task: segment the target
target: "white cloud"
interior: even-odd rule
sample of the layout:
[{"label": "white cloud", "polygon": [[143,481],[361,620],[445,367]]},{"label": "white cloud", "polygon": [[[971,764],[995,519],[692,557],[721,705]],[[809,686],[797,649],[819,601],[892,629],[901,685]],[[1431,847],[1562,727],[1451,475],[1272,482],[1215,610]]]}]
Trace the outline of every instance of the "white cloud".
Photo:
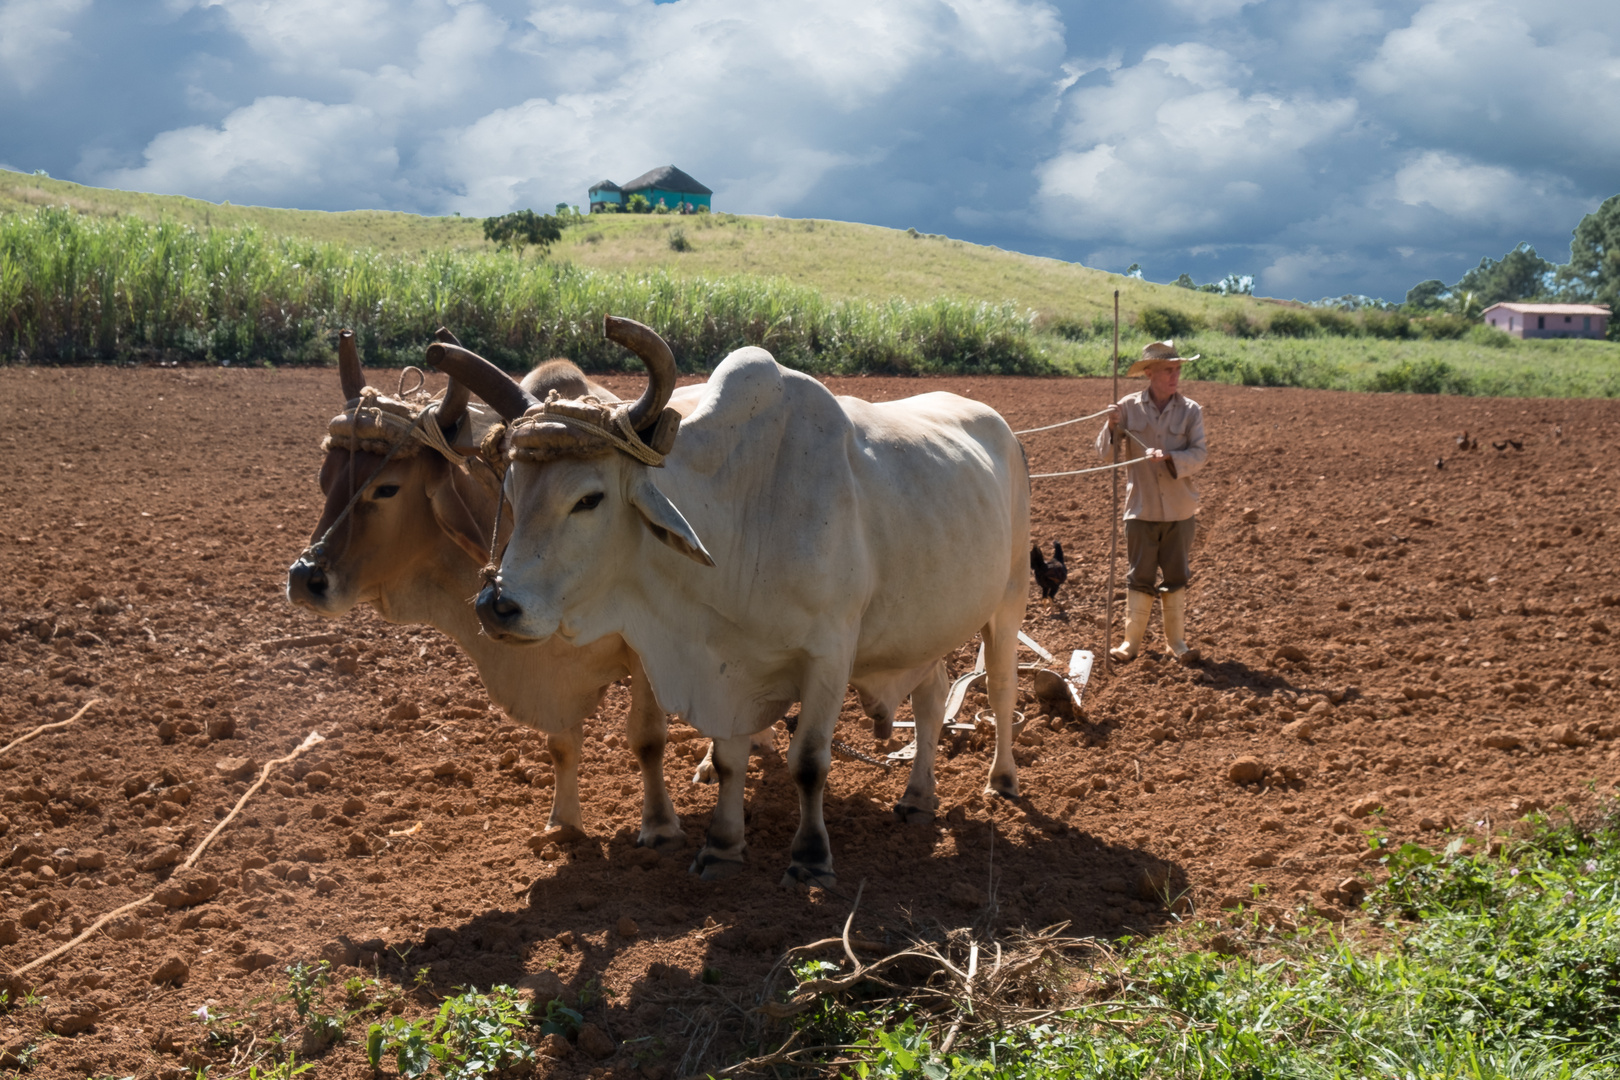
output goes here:
[{"label": "white cloud", "polygon": [[607,177],[622,182],[655,165],[674,162],[716,188],[718,204],[745,211],[790,212],[833,172],[920,151],[928,156],[970,151],[971,131],[953,118],[1004,103],[1012,110],[1032,88],[1045,93],[1062,58],[1062,26],[1050,6],[1013,0],[905,0],[876,6],[860,0],[833,0],[815,5],[764,7],[742,0],[688,0],[674,5],[577,4],[534,11],[521,47],[548,71],[566,70],[569,90],[492,110],[469,124],[442,132],[433,156],[442,166],[437,182],[457,193],[448,206],[484,214],[526,202],[579,201],[589,183]]},{"label": "white cloud", "polygon": [[89,5],[90,0],[4,0],[0,5],[0,69],[19,90],[28,91],[37,86],[63,56],[73,36],[69,28]]},{"label": "white cloud", "polygon": [[1428,205],[1449,216],[1477,223],[1527,224],[1547,216],[1551,204],[1557,204],[1557,212],[1564,217],[1581,213],[1581,202],[1566,179],[1543,173],[1527,176],[1507,167],[1477,164],[1439,151],[1427,151],[1418,155],[1394,174],[1393,196],[1405,205]]},{"label": "white cloud", "polygon": [[1408,26],[1389,32],[1376,53],[1359,71],[1360,85],[1377,98],[1382,114],[1427,144],[1468,149],[1475,157],[1520,163],[1542,155],[1549,165],[1594,168],[1612,175],[1620,161],[1620,4],[1571,3],[1566,0],[1437,0],[1420,8]]},{"label": "white cloud", "polygon": [[212,200],[311,207],[387,206],[398,157],[389,132],[379,129],[374,112],[356,105],[327,105],[299,98],[266,97],[231,113],[219,127],[197,126],[162,133],[146,147],[144,166],[110,172],[100,179],[111,187],[164,193],[180,193]]},{"label": "white cloud", "polygon": [[1169,0],[1169,5],[1183,14],[1189,16],[1202,23],[1206,23],[1235,16],[1245,8],[1260,2],[1260,0]]},{"label": "white cloud", "polygon": [[1067,148],[1038,166],[1040,212],[1047,227],[1076,238],[1125,240],[1145,244],[1230,240],[1235,234],[1273,228],[1265,219],[1303,198],[1314,182],[1310,152],[1346,130],[1356,118],[1355,101],[1246,92],[1231,84],[1245,79],[1250,71],[1228,54],[1201,43],[1150,48],[1140,64],[1114,73],[1109,84],[1072,93],[1063,140]]}]

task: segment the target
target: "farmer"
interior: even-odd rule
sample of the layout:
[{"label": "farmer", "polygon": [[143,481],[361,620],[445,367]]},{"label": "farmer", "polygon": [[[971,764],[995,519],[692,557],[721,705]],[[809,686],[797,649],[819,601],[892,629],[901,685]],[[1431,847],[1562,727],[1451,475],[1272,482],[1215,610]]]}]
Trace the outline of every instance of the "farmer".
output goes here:
[{"label": "farmer", "polygon": [[1172,340],[1148,344],[1128,372],[1129,377],[1147,376],[1147,388],[1126,396],[1107,409],[1108,421],[1095,440],[1099,457],[1110,457],[1116,439],[1124,439],[1123,458],[1140,457],[1147,459],[1129,466],[1124,520],[1129,564],[1125,640],[1110,653],[1118,661],[1133,660],[1141,646],[1156,595],[1161,598],[1164,633],[1173,654],[1183,663],[1195,662],[1199,655],[1185,641],[1186,587],[1190,578],[1190,555],[1199,495],[1191,479],[1207,459],[1202,409],[1178,391],[1182,363],[1200,357],[1180,358]]}]

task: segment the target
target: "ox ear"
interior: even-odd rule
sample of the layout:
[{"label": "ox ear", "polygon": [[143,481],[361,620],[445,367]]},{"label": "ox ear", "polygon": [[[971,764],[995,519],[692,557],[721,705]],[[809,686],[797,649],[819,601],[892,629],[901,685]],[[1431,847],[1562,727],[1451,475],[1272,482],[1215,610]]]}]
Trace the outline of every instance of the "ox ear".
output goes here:
[{"label": "ox ear", "polygon": [[677,508],[657,488],[647,474],[647,470],[638,468],[629,492],[629,501],[641,514],[647,526],[660,541],[697,562],[711,567],[716,564],[694,531]]},{"label": "ox ear", "polygon": [[482,507],[490,501],[486,493],[478,489],[476,482],[461,470],[442,463],[436,477],[428,483],[427,492],[434,517],[439,526],[460,548],[481,565],[488,560],[490,539],[487,528],[480,524],[473,508]]}]

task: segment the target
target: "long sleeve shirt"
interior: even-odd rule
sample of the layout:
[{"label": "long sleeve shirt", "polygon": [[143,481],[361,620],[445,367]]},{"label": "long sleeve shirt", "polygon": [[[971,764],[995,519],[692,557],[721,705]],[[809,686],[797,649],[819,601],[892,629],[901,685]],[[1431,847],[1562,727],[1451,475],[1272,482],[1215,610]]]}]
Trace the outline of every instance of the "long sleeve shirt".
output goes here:
[{"label": "long sleeve shirt", "polygon": [[[1194,516],[1198,509],[1199,494],[1191,479],[1208,459],[1201,406],[1177,392],[1160,410],[1152,403],[1146,388],[1119,400],[1124,426],[1135,439],[1124,435],[1123,458],[1140,457],[1144,446],[1166,451],[1166,461],[1137,463],[1127,468],[1125,520],[1178,521]],[[1095,440],[1099,458],[1110,458],[1113,445],[1112,429],[1106,423]]]}]

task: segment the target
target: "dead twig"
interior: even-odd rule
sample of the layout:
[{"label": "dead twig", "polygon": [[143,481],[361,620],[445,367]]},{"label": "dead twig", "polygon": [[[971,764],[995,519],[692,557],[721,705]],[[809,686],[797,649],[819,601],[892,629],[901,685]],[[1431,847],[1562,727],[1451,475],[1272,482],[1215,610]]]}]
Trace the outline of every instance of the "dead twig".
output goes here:
[{"label": "dead twig", "polygon": [[37,727],[0,748],[0,756],[16,747],[32,740],[47,732],[65,728],[77,721],[92,707],[100,703],[102,699],[92,699],[79,709],[77,713],[65,720],[45,724]]},{"label": "dead twig", "polygon": [[[267,762],[261,770],[258,780],[244,793],[231,811],[194,849],[191,854],[181,865],[182,870],[192,868],[211,843],[235,818],[251,797],[262,788],[275,766],[293,761],[307,750],[325,740],[320,734],[312,731],[291,753]],[[79,934],[55,949],[21,967],[12,970],[13,975],[23,975],[57,958],[78,946],[119,915],[153,901],[155,896],[153,892],[103,915]]]}]

